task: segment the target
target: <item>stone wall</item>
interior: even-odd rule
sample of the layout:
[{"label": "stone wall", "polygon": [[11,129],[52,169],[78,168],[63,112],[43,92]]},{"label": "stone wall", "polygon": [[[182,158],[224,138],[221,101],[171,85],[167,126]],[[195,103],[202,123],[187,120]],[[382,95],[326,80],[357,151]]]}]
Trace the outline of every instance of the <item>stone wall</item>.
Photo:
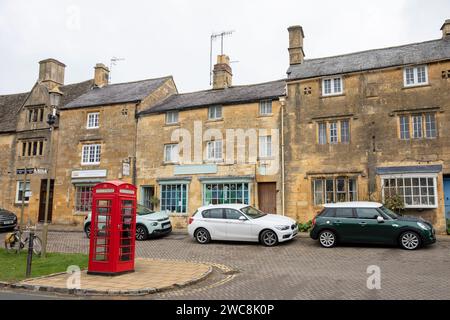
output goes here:
[{"label": "stone wall", "polygon": [[[382,167],[439,164],[443,165],[443,171],[438,177],[439,208],[435,210],[414,211],[407,209],[407,214],[416,214],[429,218],[442,232],[444,224],[444,210],[442,180],[442,175],[450,173],[450,135],[447,125],[450,119],[448,113],[450,106],[450,80],[442,78],[442,71],[450,69],[450,62],[428,64],[429,85],[407,88],[403,84],[403,68],[395,68],[343,75],[344,95],[329,97],[322,97],[321,79],[311,79],[289,82],[288,87],[287,113],[285,119],[287,127],[285,136],[286,140],[287,210],[289,215],[303,221],[311,220],[320,208],[313,206],[312,178],[316,176],[356,176],[358,180],[358,192],[360,200],[381,200],[380,178],[376,175],[375,168]],[[426,113],[435,112],[439,138],[434,139],[408,140],[399,140],[399,114]],[[351,131],[350,144],[318,145],[318,123],[322,121],[334,121],[342,118],[349,119]]]}]

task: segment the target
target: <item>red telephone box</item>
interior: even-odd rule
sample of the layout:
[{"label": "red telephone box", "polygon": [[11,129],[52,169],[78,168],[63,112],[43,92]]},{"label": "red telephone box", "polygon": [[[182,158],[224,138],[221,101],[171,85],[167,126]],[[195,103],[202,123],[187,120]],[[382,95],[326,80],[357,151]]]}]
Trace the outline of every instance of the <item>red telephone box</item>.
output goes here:
[{"label": "red telephone box", "polygon": [[121,181],[111,181],[98,184],[93,189],[91,226],[88,274],[115,275],[134,271],[135,249],[136,207],[136,187],[131,184],[125,183]]}]

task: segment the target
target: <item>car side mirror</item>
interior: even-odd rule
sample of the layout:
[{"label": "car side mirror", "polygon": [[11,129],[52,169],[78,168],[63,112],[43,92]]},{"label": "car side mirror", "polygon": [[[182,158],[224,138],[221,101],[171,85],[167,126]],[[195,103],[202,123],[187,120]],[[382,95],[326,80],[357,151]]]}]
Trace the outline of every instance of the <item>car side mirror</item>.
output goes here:
[{"label": "car side mirror", "polygon": [[240,216],[239,219],[239,221],[243,222],[248,220],[247,219],[247,218],[243,216]]},{"label": "car side mirror", "polygon": [[382,216],[378,216],[377,219],[378,223],[384,223],[385,221],[385,220]]}]

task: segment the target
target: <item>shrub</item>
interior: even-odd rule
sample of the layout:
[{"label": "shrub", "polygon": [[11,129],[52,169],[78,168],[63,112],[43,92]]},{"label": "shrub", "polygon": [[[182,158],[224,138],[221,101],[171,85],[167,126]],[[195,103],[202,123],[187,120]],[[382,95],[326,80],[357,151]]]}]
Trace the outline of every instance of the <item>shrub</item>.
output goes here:
[{"label": "shrub", "polygon": [[305,223],[298,222],[300,223],[298,223],[298,227],[300,232],[309,232],[312,228],[312,220],[309,221]]},{"label": "shrub", "polygon": [[400,214],[401,211],[405,209],[405,207],[403,197],[402,197],[397,194],[395,194],[391,195],[385,196],[384,206],[392,211],[396,212],[396,213]]}]

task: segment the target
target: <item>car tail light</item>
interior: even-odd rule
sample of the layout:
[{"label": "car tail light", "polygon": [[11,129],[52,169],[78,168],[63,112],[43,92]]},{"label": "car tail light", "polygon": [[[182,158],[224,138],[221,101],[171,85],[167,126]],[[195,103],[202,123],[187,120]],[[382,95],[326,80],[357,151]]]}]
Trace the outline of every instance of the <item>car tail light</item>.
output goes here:
[{"label": "car tail light", "polygon": [[194,221],[194,218],[193,217],[189,217],[188,223],[189,225],[193,223],[192,222]]},{"label": "car tail light", "polygon": [[314,219],[312,221],[312,226],[314,227],[316,223],[316,217],[314,217]]}]

